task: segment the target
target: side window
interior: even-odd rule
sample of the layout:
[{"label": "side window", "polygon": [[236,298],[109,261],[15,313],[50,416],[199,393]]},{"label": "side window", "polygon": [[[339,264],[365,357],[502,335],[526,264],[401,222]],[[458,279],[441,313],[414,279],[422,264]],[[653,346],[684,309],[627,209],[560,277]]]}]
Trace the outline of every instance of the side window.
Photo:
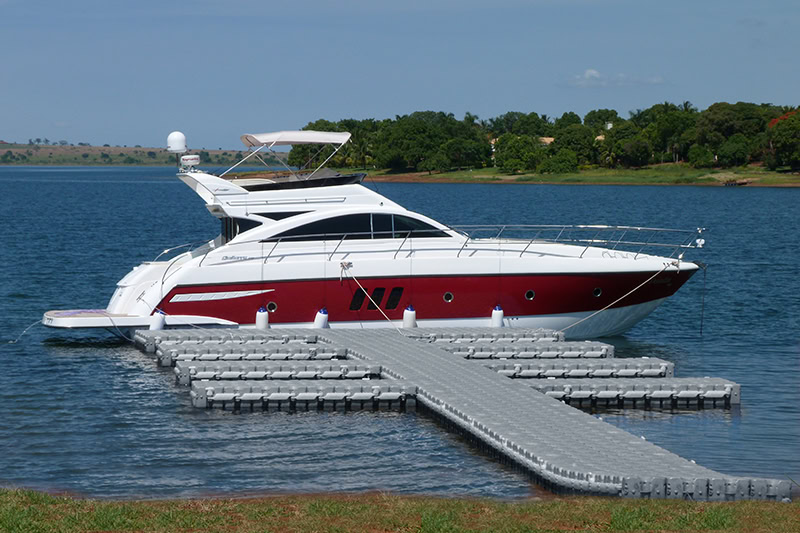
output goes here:
[{"label": "side window", "polygon": [[351,311],[359,310],[362,306],[365,299],[366,295],[365,291],[360,288],[355,291],[349,307]]},{"label": "side window", "polygon": [[346,237],[347,240],[362,239],[371,239],[371,218],[369,213],[340,216],[316,221],[290,229],[272,237],[268,240],[307,241],[330,240],[339,240]]},{"label": "side window", "polygon": [[388,299],[386,303],[386,309],[389,310],[395,309],[398,305],[402,296],[403,291],[403,287],[396,287],[391,290]]},{"label": "side window", "polygon": [[448,237],[447,233],[419,220],[409,217],[401,215],[394,215],[394,230],[395,238],[403,238],[408,235],[414,238],[427,237]]},{"label": "side window", "polygon": [[222,242],[227,243],[238,235],[255,228],[261,225],[261,222],[248,219],[224,217],[221,220],[221,228]]},{"label": "side window", "polygon": [[308,211],[286,211],[282,212],[275,212],[259,213],[255,213],[256,215],[267,218],[273,220],[282,220],[286,218],[303,214],[310,212]]},{"label": "side window", "polygon": [[[397,308],[403,293],[403,287],[395,287],[391,289],[385,305],[385,310],[392,310]],[[386,292],[386,288],[378,287],[373,290],[370,301],[368,299],[367,310],[375,310],[380,307],[384,296]],[[352,311],[357,311],[361,309],[367,297],[367,293],[359,287],[354,293],[349,308]]]},{"label": "side window", "polygon": [[393,222],[391,214],[372,214],[372,224],[373,238],[380,239],[393,238]]},{"label": "side window", "polygon": [[248,219],[236,218],[236,222],[238,226],[238,233],[243,233],[250,230],[255,228],[261,225],[261,222],[256,221]]},{"label": "side window", "polygon": [[339,240],[343,238],[349,240],[379,238],[389,238],[402,239],[409,236],[414,238],[427,237],[448,237],[447,233],[417,219],[402,215],[359,213],[319,220],[290,229],[272,237],[266,240],[304,241]]},{"label": "side window", "polygon": [[[369,310],[373,310],[377,309],[376,305],[379,306],[381,305],[381,302],[385,293],[385,288],[378,287],[380,288],[374,288],[371,299],[368,304],[367,309]],[[373,301],[375,302],[373,305]]]}]

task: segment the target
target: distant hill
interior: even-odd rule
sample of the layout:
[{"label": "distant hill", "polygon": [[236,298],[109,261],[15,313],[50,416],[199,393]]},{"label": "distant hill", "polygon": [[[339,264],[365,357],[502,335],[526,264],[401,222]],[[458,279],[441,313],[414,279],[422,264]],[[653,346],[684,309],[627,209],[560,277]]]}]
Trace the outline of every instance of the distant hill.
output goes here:
[{"label": "distant hill", "polygon": [[[170,166],[175,165],[175,155],[169,153],[163,148],[104,146],[40,145],[16,144],[0,141],[0,165],[95,165]],[[226,150],[193,150],[189,152],[201,155],[201,165],[220,166],[233,165],[246,155],[246,151]],[[271,154],[259,154],[267,163],[281,165],[279,159],[285,161],[288,154],[279,153],[276,157]],[[253,164],[261,164],[255,160]]]}]

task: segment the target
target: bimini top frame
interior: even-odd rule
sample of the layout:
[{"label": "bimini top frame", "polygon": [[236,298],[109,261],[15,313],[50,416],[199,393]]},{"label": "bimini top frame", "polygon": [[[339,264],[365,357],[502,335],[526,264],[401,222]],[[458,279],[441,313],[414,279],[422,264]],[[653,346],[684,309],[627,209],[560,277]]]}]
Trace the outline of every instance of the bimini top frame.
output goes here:
[{"label": "bimini top frame", "polygon": [[[266,162],[257,153],[265,148],[274,153],[272,149],[277,146],[285,146],[309,144],[318,144],[323,145],[317,153],[327,145],[333,145],[337,148],[309,175],[304,177],[303,180],[308,180],[318,171],[352,138],[350,132],[327,132],[307,130],[299,131],[282,131],[270,133],[252,134],[245,134],[241,136],[241,141],[249,148],[256,148],[250,152],[243,159],[221,174],[220,178],[250,158],[254,156],[267,166]],[[284,164],[286,168],[295,178],[300,179],[291,168]]]}]

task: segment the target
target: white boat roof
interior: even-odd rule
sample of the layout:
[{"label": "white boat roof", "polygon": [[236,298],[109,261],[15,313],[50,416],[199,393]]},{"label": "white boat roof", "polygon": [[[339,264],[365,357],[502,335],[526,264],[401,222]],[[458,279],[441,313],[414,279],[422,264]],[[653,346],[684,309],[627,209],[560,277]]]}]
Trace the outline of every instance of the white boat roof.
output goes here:
[{"label": "white boat roof", "polygon": [[307,130],[300,131],[282,131],[270,133],[248,134],[241,135],[242,142],[248,147],[261,146],[282,146],[302,144],[327,144],[342,145],[350,139],[351,134],[347,132],[326,132]]}]

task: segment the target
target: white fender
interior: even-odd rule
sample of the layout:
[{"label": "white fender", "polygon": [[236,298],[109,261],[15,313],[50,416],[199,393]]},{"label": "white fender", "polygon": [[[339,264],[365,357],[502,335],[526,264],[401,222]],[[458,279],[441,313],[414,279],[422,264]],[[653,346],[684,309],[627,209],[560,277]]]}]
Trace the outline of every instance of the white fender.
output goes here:
[{"label": "white fender", "polygon": [[491,320],[491,327],[503,327],[504,313],[501,306],[497,305],[492,311]]},{"label": "white fender", "polygon": [[149,330],[162,330],[165,325],[165,315],[162,311],[158,310],[150,316]]},{"label": "white fender", "polygon": [[417,327],[416,318],[416,312],[412,305],[410,305],[404,310],[403,317],[403,328],[413,328]]},{"label": "white fender", "polygon": [[269,329],[269,314],[265,306],[258,309],[256,314],[255,325],[256,329],[264,330]]},{"label": "white fender", "polygon": [[321,329],[329,327],[328,320],[328,313],[326,308],[321,308],[316,314],[314,321],[314,328]]}]

